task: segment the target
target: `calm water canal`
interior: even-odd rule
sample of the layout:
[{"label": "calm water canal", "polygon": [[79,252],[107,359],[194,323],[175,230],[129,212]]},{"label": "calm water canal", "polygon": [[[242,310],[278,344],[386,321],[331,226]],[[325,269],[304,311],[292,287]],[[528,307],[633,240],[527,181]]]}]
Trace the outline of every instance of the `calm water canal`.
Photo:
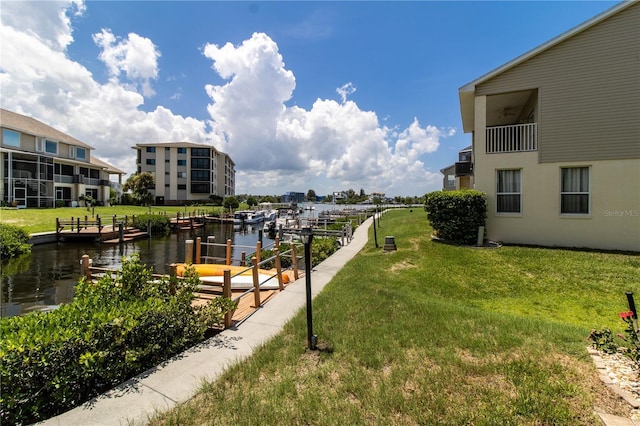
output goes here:
[{"label": "calm water canal", "polygon": [[[243,251],[249,254],[254,252],[262,224],[247,228],[243,231],[235,230],[233,225],[209,224],[193,231],[178,231],[166,236],[141,239],[124,244],[105,244],[72,242],[46,244],[33,246],[31,254],[2,264],[0,276],[1,290],[1,317],[21,315],[34,310],[48,310],[60,304],[72,300],[75,286],[80,278],[80,259],[86,253],[92,260],[93,266],[119,268],[123,256],[128,257],[135,253],[139,253],[142,262],[151,267],[155,273],[167,274],[171,263],[183,262],[185,258],[185,241],[200,236],[205,243],[207,236],[215,236],[215,243],[225,243],[227,239],[231,239],[233,245],[250,247],[235,248],[232,257],[239,260]],[[212,256],[224,258],[226,248],[216,246]],[[272,243],[265,234],[263,238],[263,247]]]}]

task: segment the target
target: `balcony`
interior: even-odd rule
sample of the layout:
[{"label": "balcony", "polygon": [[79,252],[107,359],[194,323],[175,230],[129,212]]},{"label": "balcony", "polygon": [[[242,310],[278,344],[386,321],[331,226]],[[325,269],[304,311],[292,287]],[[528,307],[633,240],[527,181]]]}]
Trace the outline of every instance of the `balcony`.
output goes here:
[{"label": "balcony", "polygon": [[466,161],[462,162],[456,162],[455,165],[455,176],[458,177],[465,176],[469,176],[473,174],[473,163],[469,161]]},{"label": "balcony", "polygon": [[524,152],[537,151],[537,123],[527,123],[525,124],[520,124],[490,127],[486,128],[486,153],[505,153]]}]

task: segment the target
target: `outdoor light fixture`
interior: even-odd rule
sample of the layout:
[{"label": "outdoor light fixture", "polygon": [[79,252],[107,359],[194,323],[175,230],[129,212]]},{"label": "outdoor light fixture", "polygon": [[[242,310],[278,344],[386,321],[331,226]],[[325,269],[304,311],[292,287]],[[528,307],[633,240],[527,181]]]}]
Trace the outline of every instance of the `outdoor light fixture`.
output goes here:
[{"label": "outdoor light fixture", "polygon": [[317,336],[313,335],[312,314],[311,276],[311,246],[313,238],[313,230],[309,227],[301,228],[300,236],[305,248],[305,270],[306,292],[307,323],[307,330],[308,346],[310,350],[316,350],[317,340]]}]

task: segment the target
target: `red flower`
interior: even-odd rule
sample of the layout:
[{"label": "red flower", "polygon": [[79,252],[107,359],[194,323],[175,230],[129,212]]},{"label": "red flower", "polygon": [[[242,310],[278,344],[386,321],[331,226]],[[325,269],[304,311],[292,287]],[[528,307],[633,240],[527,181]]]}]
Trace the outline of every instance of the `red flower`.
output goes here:
[{"label": "red flower", "polygon": [[627,311],[629,312],[623,312],[619,313],[619,317],[623,319],[627,319],[628,318],[633,317],[633,314],[634,315],[632,311]]}]

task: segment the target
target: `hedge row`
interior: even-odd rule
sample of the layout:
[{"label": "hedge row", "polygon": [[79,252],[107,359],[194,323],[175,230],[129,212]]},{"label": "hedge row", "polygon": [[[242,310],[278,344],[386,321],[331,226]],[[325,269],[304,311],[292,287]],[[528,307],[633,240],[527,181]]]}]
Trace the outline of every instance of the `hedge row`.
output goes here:
[{"label": "hedge row", "polygon": [[216,298],[211,304],[201,307],[192,307],[193,293],[198,283],[197,274],[191,269],[184,280],[166,278],[154,279],[150,270],[141,264],[137,254],[125,260],[116,277],[105,276],[93,284],[83,279],[78,284],[74,301],[48,313],[33,312],[24,316],[1,319],[0,324],[1,343],[0,350],[0,381],[2,388],[0,394],[0,419],[2,424],[30,424],[61,413],[152,367],[203,340],[206,330],[213,325],[220,325],[227,310],[235,309],[235,304],[228,299]]},{"label": "hedge row", "polygon": [[[329,257],[339,249],[339,244],[336,238],[325,238],[315,237],[312,242],[311,252],[312,256],[311,262],[313,266],[317,265]],[[281,256],[281,267],[285,269],[291,267],[292,263],[290,253],[285,256]],[[261,252],[261,259],[267,259],[273,257],[275,253],[272,249],[263,249]],[[280,253],[288,252],[291,248],[290,243],[280,243]],[[296,257],[304,259],[304,247],[297,246]],[[261,267],[265,269],[270,269],[276,266],[274,260],[264,263]]]},{"label": "hedge row", "polygon": [[0,224],[0,259],[8,259],[25,253],[29,253],[31,249],[31,245],[28,243],[30,236],[26,231],[19,227],[12,225],[4,224]]},{"label": "hedge row", "polygon": [[147,230],[150,223],[150,231],[153,233],[165,233],[169,232],[170,228],[170,220],[168,216],[164,215],[144,214],[135,216],[133,227],[143,230]]},{"label": "hedge row", "polygon": [[474,190],[461,190],[459,191],[435,191],[425,195],[425,208],[431,225],[438,237],[444,240],[460,244],[476,244],[479,226],[486,226],[486,214],[487,208],[486,195],[482,192]]}]

